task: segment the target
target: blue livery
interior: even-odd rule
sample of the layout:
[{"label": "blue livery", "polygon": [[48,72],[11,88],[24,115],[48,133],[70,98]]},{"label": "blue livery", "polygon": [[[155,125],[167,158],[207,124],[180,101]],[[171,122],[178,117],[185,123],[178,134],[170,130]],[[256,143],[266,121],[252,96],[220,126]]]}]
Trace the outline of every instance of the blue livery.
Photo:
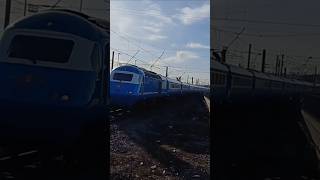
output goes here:
[{"label": "blue livery", "polygon": [[209,93],[209,88],[200,86],[192,85],[168,78],[147,70],[143,68],[131,65],[126,65],[118,67],[111,72],[110,81],[110,90],[111,102],[113,105],[129,107],[146,100],[162,97],[182,95],[190,93]]},{"label": "blue livery", "polygon": [[[13,136],[28,139],[34,139],[38,138],[56,141],[66,140],[70,137],[78,137],[84,128],[88,127],[92,114],[100,108],[107,110],[109,102],[109,34],[108,30],[109,22],[69,10],[46,10],[24,18],[8,26],[2,34],[0,44],[0,80],[1,84],[0,93],[0,105],[1,117],[8,116],[9,120],[0,117],[0,134],[1,138]],[[35,118],[10,118],[16,114],[47,115],[47,117]],[[58,116],[54,119],[49,119],[50,116]]]},{"label": "blue livery", "polygon": [[218,61],[221,58],[216,54],[211,61],[211,67],[210,74],[211,80],[211,89],[212,87],[211,95],[214,103],[218,104],[229,103],[248,103],[254,101],[261,101],[265,100],[269,98],[288,98],[297,100],[303,95],[309,93],[315,92],[319,89],[320,85],[308,82],[301,81],[278,76],[271,74],[264,73],[249,69],[246,69],[232,65],[222,63]]}]

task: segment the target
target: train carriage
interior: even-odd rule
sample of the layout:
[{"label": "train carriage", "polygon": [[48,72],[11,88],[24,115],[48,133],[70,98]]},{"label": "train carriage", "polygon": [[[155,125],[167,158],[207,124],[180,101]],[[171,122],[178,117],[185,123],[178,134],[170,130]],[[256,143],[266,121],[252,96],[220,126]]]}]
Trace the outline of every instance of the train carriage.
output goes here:
[{"label": "train carriage", "polygon": [[247,70],[236,66],[230,65],[229,68],[230,68],[231,78],[230,97],[232,101],[241,101],[244,99],[251,99],[252,97],[254,88],[253,85],[254,78],[253,77],[253,73]]},{"label": "train carriage", "polygon": [[168,96],[168,92],[169,88],[168,78],[164,76],[160,76],[161,78],[162,89],[161,92],[162,96]]},{"label": "train carriage", "polygon": [[279,77],[271,75],[268,75],[270,80],[270,92],[273,96],[277,96],[281,95],[284,89],[284,85],[285,81]]},{"label": "train carriage", "polygon": [[265,74],[257,71],[252,71],[254,76],[254,92],[253,94],[254,98],[262,99],[270,97],[269,93],[270,89],[270,81],[269,77]]},{"label": "train carriage", "polygon": [[220,103],[227,98],[228,94],[228,90],[227,86],[228,86],[227,82],[229,71],[228,67],[227,66],[217,62],[218,61],[213,61],[211,64],[211,78],[212,83],[211,87],[213,88],[212,95],[212,96],[216,97],[213,100]]}]

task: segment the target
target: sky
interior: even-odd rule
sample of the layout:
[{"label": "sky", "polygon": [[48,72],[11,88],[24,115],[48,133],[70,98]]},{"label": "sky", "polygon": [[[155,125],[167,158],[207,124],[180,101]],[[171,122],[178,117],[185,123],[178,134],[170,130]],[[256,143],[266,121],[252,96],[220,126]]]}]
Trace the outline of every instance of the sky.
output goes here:
[{"label": "sky", "polygon": [[[220,50],[234,39],[237,39],[229,48],[229,52],[227,56],[227,63],[239,65],[246,67],[248,56],[248,47],[250,42],[253,47],[253,53],[251,57],[252,61],[251,68],[260,69],[262,56],[258,54],[262,49],[266,49],[266,55],[267,71],[272,72],[275,68],[276,54],[285,54],[284,63],[287,68],[287,72],[297,72],[311,74],[317,65],[320,70],[320,53],[319,49],[320,45],[320,20],[319,22],[320,13],[319,9],[320,5],[320,1],[316,0],[309,0],[305,1],[297,0],[229,0],[214,0],[212,10],[212,22],[211,26],[212,34],[212,49]],[[240,34],[238,40],[236,33],[242,32],[242,28],[244,31]]]},{"label": "sky", "polygon": [[[182,81],[191,83],[191,78],[198,79],[201,84],[209,84],[210,74],[210,4],[209,0],[110,0],[110,21],[111,30],[110,34],[111,38],[110,42],[111,50],[115,52],[114,61],[114,67],[128,63],[143,67],[165,76],[166,66],[168,66],[168,77],[175,78],[181,76]],[[118,61],[118,52],[119,54],[119,62]]]}]

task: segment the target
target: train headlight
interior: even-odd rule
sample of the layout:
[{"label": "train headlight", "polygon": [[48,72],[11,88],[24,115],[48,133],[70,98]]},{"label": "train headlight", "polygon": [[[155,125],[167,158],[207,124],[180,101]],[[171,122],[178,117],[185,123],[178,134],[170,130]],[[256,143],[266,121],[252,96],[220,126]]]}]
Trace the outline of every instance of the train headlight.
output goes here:
[{"label": "train headlight", "polygon": [[132,94],[132,91],[129,91],[128,94]]},{"label": "train headlight", "polygon": [[62,95],[60,98],[61,101],[69,101],[70,99],[71,98],[67,95]]}]

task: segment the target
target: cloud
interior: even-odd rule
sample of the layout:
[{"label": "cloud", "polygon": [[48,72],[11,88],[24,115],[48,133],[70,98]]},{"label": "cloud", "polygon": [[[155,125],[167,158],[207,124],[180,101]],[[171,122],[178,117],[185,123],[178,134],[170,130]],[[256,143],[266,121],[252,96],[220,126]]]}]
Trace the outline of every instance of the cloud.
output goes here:
[{"label": "cloud", "polygon": [[143,3],[145,6],[144,11],[149,16],[154,18],[160,20],[160,22],[167,24],[169,24],[173,23],[172,17],[164,15],[162,12],[160,5],[155,3],[154,1],[148,0],[144,0]]},{"label": "cloud", "polygon": [[162,30],[161,29],[153,26],[143,26],[142,28],[150,32],[154,33],[158,33]]},{"label": "cloud", "polygon": [[176,56],[171,56],[164,59],[163,60],[164,62],[171,63],[183,63],[183,62],[199,58],[200,57],[196,54],[190,51],[177,51],[175,55]]},{"label": "cloud", "polygon": [[176,57],[179,59],[184,59],[188,60],[191,59],[195,59],[199,57],[194,53],[189,51],[177,51],[176,53]]},{"label": "cloud", "polygon": [[210,49],[210,47],[209,46],[198,43],[190,42],[192,43],[188,43],[186,46],[186,47],[196,49]]},{"label": "cloud", "polygon": [[210,6],[209,2],[205,2],[202,6],[194,8],[186,7],[185,7],[179,10],[181,12],[173,17],[175,17],[179,19],[182,23],[186,25],[190,25],[191,24],[202,20],[210,17]]},{"label": "cloud", "polygon": [[160,35],[152,34],[148,36],[147,35],[146,39],[152,41],[156,41],[164,39],[168,38],[166,37],[168,36]]},{"label": "cloud", "polygon": [[[143,43],[143,40],[148,41],[158,41],[168,38],[163,31],[171,24],[174,24],[172,18],[168,16],[163,13],[161,7],[156,2],[148,0],[144,0],[139,3],[139,6],[136,7],[133,2],[119,1],[111,1],[111,30],[119,33],[126,36],[129,39]],[[143,11],[139,11],[136,9],[143,9]]]}]

